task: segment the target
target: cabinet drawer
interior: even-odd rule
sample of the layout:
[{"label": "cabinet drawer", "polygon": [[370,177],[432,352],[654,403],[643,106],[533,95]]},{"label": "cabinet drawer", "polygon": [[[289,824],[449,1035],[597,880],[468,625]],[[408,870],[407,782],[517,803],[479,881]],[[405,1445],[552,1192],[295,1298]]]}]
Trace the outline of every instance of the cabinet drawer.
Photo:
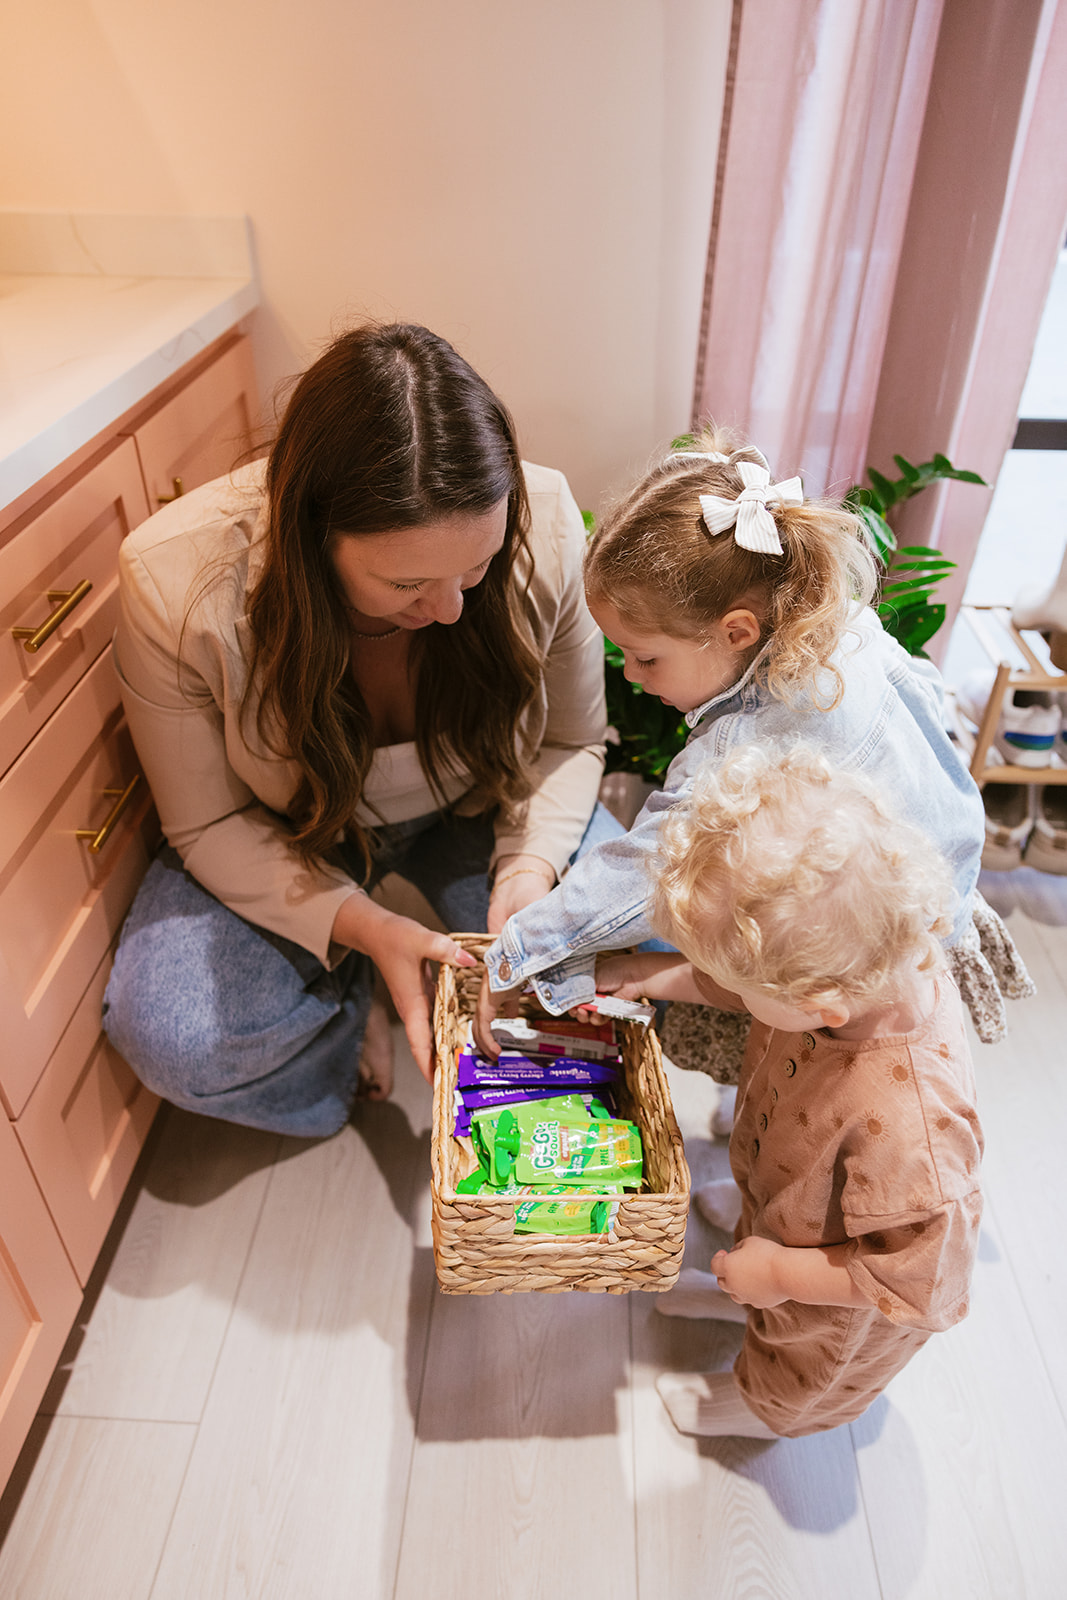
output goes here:
[{"label": "cabinet drawer", "polygon": [[8,1119],[0,1116],[0,1486],[7,1479],[24,1441],[82,1300],[81,1289]]},{"label": "cabinet drawer", "polygon": [[[126,439],[36,515],[31,513],[11,530],[0,547],[0,772],[4,771],[28,744],[112,636],[117,615],[117,552],[123,537],[149,514],[135,447]],[[37,630],[62,605],[58,596],[88,582],[92,587],[38,649],[25,648],[35,640],[15,637],[11,629]]]},{"label": "cabinet drawer", "polygon": [[184,492],[229,472],[241,454],[249,449],[258,403],[249,339],[242,336],[226,349],[211,364],[160,405],[158,409],[136,425],[134,435],[152,513],[175,494],[178,479]]},{"label": "cabinet drawer", "polygon": [[131,739],[123,719],[111,653],[105,650],[0,784],[0,1022],[5,1045],[0,1060],[0,1092],[11,1116],[17,1117],[122,921],[148,863],[154,832],[154,812],[144,779],[109,837],[96,854],[78,831],[99,829],[138,770]]},{"label": "cabinet drawer", "polygon": [[101,963],[24,1110],[14,1127],[81,1284],[86,1283],[159,1104],[109,1043],[101,1028],[101,1004],[111,966],[110,951]]}]

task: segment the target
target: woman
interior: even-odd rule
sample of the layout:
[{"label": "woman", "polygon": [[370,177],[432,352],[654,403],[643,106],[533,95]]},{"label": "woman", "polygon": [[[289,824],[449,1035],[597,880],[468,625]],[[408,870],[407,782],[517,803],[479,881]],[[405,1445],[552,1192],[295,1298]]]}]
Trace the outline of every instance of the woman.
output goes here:
[{"label": "woman", "polygon": [[366,891],[392,870],[420,887],[446,927],[499,931],[508,917],[548,891],[575,852],[615,826],[596,804],[605,729],[601,640],[581,593],[582,519],[561,474],[520,463],[509,413],[452,347],[422,327],[369,325],[340,337],[295,385],[270,457],[171,503],[126,539],[120,564],[122,608],[115,648],[127,717],[170,844],[152,864],[127,920],[104,1003],[109,1038],[150,1087],[176,1103],[233,1121],[313,1137],[342,1126],[359,1085],[381,1097],[391,1089],[390,1037],[374,969],[390,992],[423,1075],[432,1077],[429,963],[469,960],[453,940],[378,906]]}]

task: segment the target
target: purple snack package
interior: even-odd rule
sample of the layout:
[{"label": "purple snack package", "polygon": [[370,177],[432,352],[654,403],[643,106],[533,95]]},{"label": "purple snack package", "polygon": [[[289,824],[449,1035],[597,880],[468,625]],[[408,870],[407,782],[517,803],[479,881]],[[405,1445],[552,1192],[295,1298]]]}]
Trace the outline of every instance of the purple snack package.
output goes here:
[{"label": "purple snack package", "polygon": [[498,1087],[537,1086],[562,1090],[582,1088],[615,1081],[618,1069],[613,1061],[588,1061],[559,1056],[541,1058],[504,1051],[496,1062],[489,1062],[466,1046],[459,1055],[457,1065],[457,1084],[461,1089]]}]

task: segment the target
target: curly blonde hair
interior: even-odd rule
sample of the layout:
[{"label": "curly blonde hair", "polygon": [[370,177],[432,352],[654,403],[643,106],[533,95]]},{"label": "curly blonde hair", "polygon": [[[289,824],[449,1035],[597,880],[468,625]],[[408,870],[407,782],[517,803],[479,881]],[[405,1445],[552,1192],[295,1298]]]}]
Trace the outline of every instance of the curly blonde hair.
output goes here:
[{"label": "curly blonde hair", "polygon": [[948,864],[920,830],[891,816],[874,785],[858,774],[835,770],[815,748],[798,743],[784,752],[748,746],[702,776],[691,795],[673,809],[663,827],[659,856],[654,865],[653,922],[658,932],[724,988],[748,987],[785,1002],[820,1008],[838,1004],[869,1007],[892,998],[905,962],[929,971],[941,961],[939,936],[948,932],[954,892]]},{"label": "curly blonde hair", "polygon": [[734,432],[709,424],[686,450],[667,452],[605,517],[587,547],[584,576],[589,598],[606,600],[635,627],[701,643],[712,625],[737,606],[752,610],[760,625],[760,639],[741,666],[747,666],[770,640],[772,645],[758,668],[770,693],[790,704],[806,694],[817,707],[830,710],[841,699],[843,680],[831,657],[854,611],[871,602],[877,587],[877,566],[856,517],[835,500],[807,500],[799,507],[769,505],[785,554],[769,555],[746,551],[730,535],[710,536],[702,518],[699,497],[703,492],[736,499],[744,489],[737,462],[765,463],[761,453]]}]

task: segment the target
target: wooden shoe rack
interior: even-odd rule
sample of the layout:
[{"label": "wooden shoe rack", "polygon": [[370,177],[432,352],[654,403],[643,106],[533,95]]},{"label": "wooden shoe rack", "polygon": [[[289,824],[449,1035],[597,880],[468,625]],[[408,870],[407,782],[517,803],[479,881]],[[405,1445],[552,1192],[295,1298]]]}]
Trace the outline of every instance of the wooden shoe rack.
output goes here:
[{"label": "wooden shoe rack", "polygon": [[1031,633],[1029,639],[1013,625],[1009,607],[966,605],[960,611],[997,670],[995,680],[976,736],[958,715],[956,729],[961,747],[969,757],[969,768],[977,783],[1062,784],[1067,783],[1067,765],[1060,763],[1038,768],[1007,764],[989,764],[987,760],[1000,716],[1005,693],[1010,689],[1028,689],[1058,692],[1067,690],[1067,674],[1053,664],[1042,636]]}]

